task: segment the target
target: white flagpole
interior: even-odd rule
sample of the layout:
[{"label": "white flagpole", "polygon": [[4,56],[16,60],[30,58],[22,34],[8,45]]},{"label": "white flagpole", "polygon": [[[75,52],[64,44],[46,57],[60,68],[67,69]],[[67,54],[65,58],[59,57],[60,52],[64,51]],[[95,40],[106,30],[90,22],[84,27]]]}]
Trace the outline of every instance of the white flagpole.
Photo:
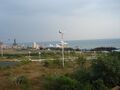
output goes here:
[{"label": "white flagpole", "polygon": [[30,51],[28,52],[29,56],[29,60],[31,60],[31,57],[30,59],[31,55],[30,56],[31,52]]},{"label": "white flagpole", "polygon": [[59,32],[61,35],[61,39],[62,51],[62,65],[64,69],[64,62],[65,64],[64,59],[64,39],[63,34],[65,33],[63,33],[59,31]]},{"label": "white flagpole", "polygon": [[1,45],[1,55],[3,58],[3,42]]}]

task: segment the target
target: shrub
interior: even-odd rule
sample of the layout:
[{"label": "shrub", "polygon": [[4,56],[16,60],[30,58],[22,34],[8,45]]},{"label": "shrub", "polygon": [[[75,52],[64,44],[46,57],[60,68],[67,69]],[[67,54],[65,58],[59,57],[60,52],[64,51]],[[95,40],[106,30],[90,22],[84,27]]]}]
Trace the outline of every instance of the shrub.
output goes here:
[{"label": "shrub", "polygon": [[106,86],[111,88],[119,84],[120,82],[119,83],[120,79],[120,61],[119,60],[115,60],[115,58],[110,58],[107,56],[108,57],[100,58],[93,63],[92,66],[91,75],[93,76],[91,76],[93,80],[102,79],[104,83]]},{"label": "shrub", "polygon": [[87,71],[80,68],[81,69],[76,70],[72,75],[73,78],[82,83],[83,83],[86,82],[84,83],[89,82],[89,77],[90,79],[89,72],[87,72]]},{"label": "shrub", "polygon": [[47,80],[46,86],[47,90],[111,90],[111,88],[116,87],[114,86],[120,85],[120,56],[119,54],[111,53],[110,54],[104,55],[103,54],[99,56],[96,60],[92,61],[91,65],[90,67],[85,69],[83,66],[83,63],[81,66],[81,60],[84,62],[84,58],[83,57],[79,57],[78,60],[80,60],[80,61],[77,62],[80,64],[80,65],[79,69],[75,71],[74,71],[72,75],[62,76],[49,77]]},{"label": "shrub", "polygon": [[48,67],[50,64],[51,63],[47,60],[45,60],[44,62],[43,60],[43,65],[44,67]]},{"label": "shrub", "polygon": [[12,68],[9,66],[0,66],[0,70],[7,70]]},{"label": "shrub", "polygon": [[57,59],[55,60],[53,60],[53,65],[57,66],[61,66],[62,62],[61,60]]},{"label": "shrub", "polygon": [[77,89],[78,85],[78,82],[75,80],[65,76],[59,76],[57,77],[56,75],[55,77],[51,77],[47,78],[47,82],[45,86],[47,90],[79,90]]},{"label": "shrub", "polygon": [[84,56],[80,56],[76,59],[76,63],[82,67],[83,67],[86,62],[86,58]]},{"label": "shrub", "polygon": [[104,80],[99,79],[93,82],[95,83],[91,84],[93,85],[93,89],[96,90],[109,90],[108,87],[106,87],[103,81]]},{"label": "shrub", "polygon": [[61,66],[62,62],[60,60],[56,59],[57,60],[47,60],[43,61],[43,66],[45,67],[49,67],[49,66],[53,67],[57,67]]},{"label": "shrub", "polygon": [[22,59],[20,62],[20,64],[27,64],[31,62],[28,58],[22,57],[24,58],[20,58]]},{"label": "shrub", "polygon": [[16,80],[16,84],[20,86],[21,90],[30,90],[30,85],[29,81],[26,77],[22,75],[22,76],[17,77]]},{"label": "shrub", "polygon": [[77,71],[74,72],[72,76],[74,76],[72,77],[81,83],[82,84],[83,82],[84,86],[83,88],[89,86],[91,87],[92,84],[92,90],[107,90],[109,87],[110,89],[118,85],[120,85],[120,62],[118,58],[119,58],[119,57],[115,55],[114,56],[111,54],[107,54],[109,55],[98,56],[100,57],[96,60],[91,62],[93,63],[92,64],[90,68],[85,69],[80,67]]}]

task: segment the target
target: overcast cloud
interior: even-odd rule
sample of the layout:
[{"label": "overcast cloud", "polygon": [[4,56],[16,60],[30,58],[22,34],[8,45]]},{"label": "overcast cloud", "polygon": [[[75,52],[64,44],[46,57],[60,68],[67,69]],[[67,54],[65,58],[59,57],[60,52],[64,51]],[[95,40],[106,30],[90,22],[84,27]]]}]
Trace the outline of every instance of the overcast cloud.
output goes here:
[{"label": "overcast cloud", "polygon": [[11,39],[15,38],[21,42],[38,41],[50,41],[59,40],[60,38],[58,32],[60,28],[65,34],[65,40],[72,40],[93,39],[114,38],[120,38],[120,0],[0,0],[0,40],[6,41],[7,39]]}]

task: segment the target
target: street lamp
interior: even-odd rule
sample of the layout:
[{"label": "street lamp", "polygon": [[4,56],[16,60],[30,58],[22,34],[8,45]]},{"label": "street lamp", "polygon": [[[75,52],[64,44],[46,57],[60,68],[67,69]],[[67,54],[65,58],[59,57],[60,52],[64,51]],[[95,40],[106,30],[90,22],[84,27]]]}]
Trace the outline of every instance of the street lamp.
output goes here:
[{"label": "street lamp", "polygon": [[37,53],[39,54],[39,60],[40,58],[41,52]]},{"label": "street lamp", "polygon": [[3,56],[3,44],[4,43],[0,42],[1,54],[2,58]]},{"label": "street lamp", "polygon": [[29,50],[28,54],[29,52],[29,60],[31,60],[30,56],[31,52]]},{"label": "street lamp", "polygon": [[1,45],[1,55],[3,58],[3,45]]},{"label": "street lamp", "polygon": [[59,32],[61,35],[61,42],[62,48],[61,46],[62,50],[62,65],[64,69],[64,62],[65,64],[64,59],[64,40],[63,35],[64,33],[60,31]]}]

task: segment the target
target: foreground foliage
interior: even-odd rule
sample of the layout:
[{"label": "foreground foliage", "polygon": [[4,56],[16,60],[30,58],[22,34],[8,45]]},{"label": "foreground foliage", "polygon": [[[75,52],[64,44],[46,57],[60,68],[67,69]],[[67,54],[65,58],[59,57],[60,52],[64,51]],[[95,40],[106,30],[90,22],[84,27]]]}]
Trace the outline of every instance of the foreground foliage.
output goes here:
[{"label": "foreground foliage", "polygon": [[[46,60],[42,62],[31,62],[27,56],[21,56],[19,59],[21,64],[14,67],[10,67],[0,68],[0,81],[1,79],[0,86],[0,90],[45,90],[110,90],[114,87],[116,86],[120,86],[120,53],[103,53],[99,52],[95,53],[77,53],[75,56],[79,58],[74,58],[74,54],[73,52],[68,54],[69,55],[71,56],[69,61],[68,62],[66,58],[65,67],[63,68],[61,68],[62,64],[61,60],[59,57],[61,54],[58,56],[57,57],[56,53],[53,54],[46,52],[48,53],[48,56]],[[92,60],[87,57],[89,57],[96,54],[97,58],[95,58]],[[34,55],[35,54],[31,54],[31,57],[38,57],[38,54]],[[54,59],[52,61],[49,57],[52,55],[54,55]],[[47,55],[47,54],[42,53],[41,56],[42,57]],[[67,54],[65,55],[66,57],[67,55]]]},{"label": "foreground foliage", "polygon": [[[116,86],[119,86],[120,84],[120,53],[110,53],[106,55],[98,56],[99,57],[95,60],[91,61],[91,66],[87,68],[84,68],[85,63],[81,65],[79,61],[80,68],[77,70],[73,72],[73,74],[66,76],[60,76],[49,78],[49,81],[47,78],[48,82],[47,80],[48,83],[46,84],[47,90],[109,90]],[[83,59],[82,60],[81,64],[82,63],[84,62],[82,61],[86,59],[80,58],[79,59]],[[78,62],[78,60],[77,59],[77,64]]]}]

